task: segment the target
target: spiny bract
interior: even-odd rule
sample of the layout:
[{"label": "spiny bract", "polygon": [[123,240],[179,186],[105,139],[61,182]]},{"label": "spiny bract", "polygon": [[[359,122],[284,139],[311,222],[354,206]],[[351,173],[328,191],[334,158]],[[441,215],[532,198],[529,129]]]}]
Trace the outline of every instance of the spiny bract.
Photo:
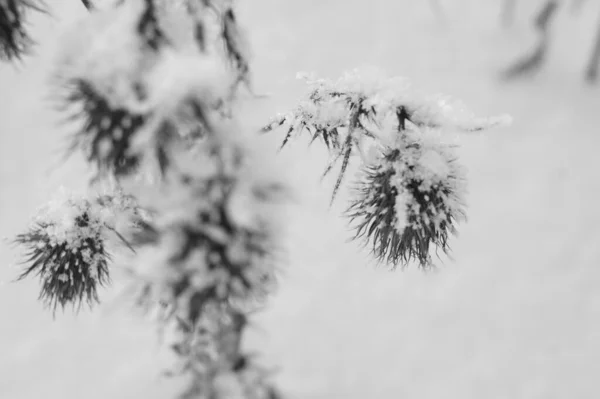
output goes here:
[{"label": "spiny bract", "polygon": [[400,264],[405,265],[416,259],[422,267],[431,266],[430,248],[432,244],[445,253],[449,251],[448,241],[449,235],[456,233],[456,224],[465,218],[464,201],[466,176],[451,151],[452,147],[433,140],[427,140],[424,133],[402,135],[403,139],[399,140],[396,146],[385,151],[378,162],[364,166],[363,175],[356,188],[357,194],[347,211],[347,216],[355,222],[356,238],[364,238],[372,247],[372,251],[379,260],[388,262],[393,266]]},{"label": "spiny bract", "polygon": [[23,263],[27,266],[18,279],[22,279],[33,274],[38,275],[42,282],[39,298],[47,306],[55,311],[59,305],[64,309],[68,303],[79,309],[84,301],[90,306],[98,301],[98,287],[106,284],[109,280],[108,264],[110,257],[106,249],[105,230],[107,226],[105,209],[98,203],[93,203],[83,198],[70,197],[63,202],[56,201],[40,211],[28,231],[16,237],[15,242],[26,247],[26,258]]}]

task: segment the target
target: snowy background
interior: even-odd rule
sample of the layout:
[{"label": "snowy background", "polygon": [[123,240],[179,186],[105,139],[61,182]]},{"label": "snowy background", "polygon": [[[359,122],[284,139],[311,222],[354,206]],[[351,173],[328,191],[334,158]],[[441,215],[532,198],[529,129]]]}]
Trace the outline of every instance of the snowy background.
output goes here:
[{"label": "snowy background", "polygon": [[[254,128],[295,103],[304,88],[294,77],[300,69],[335,78],[344,70],[363,65],[377,65],[391,74],[409,77],[422,88],[453,94],[482,116],[509,113],[515,118],[512,127],[462,137],[462,162],[469,168],[468,222],[460,227],[460,237],[453,240],[453,256],[434,273],[424,274],[416,270],[390,272],[377,267],[354,245],[339,213],[345,206],[343,194],[331,210],[327,208],[331,181],[319,182],[326,154],[298,143],[281,153],[291,180],[296,184],[297,204],[290,213],[290,262],[281,278],[280,289],[259,318],[248,345],[261,349],[264,363],[279,367],[277,379],[290,398],[536,399],[561,398],[589,399],[600,397],[600,210],[600,158],[596,155],[600,144],[600,88],[583,85],[582,76],[600,11],[599,2],[589,1],[583,14],[560,13],[554,27],[552,49],[545,67],[533,78],[504,84],[497,79],[498,71],[530,48],[536,39],[529,22],[540,1],[519,2],[515,24],[507,30],[500,25],[501,0],[440,0],[447,13],[442,24],[426,1],[404,0],[241,0],[241,19],[248,29],[253,47],[256,88],[272,96],[246,107]],[[161,377],[161,357],[153,326],[121,302],[119,274],[113,287],[102,293],[106,302],[94,312],[58,315],[56,320],[38,304],[35,280],[13,284],[15,251],[2,244],[0,254],[0,399],[85,399],[173,398],[178,384]],[[75,158],[61,165],[59,157],[65,135],[49,95],[50,67],[61,31],[86,13],[76,0],[53,0],[54,15],[32,17],[32,33],[39,42],[36,55],[19,66],[0,64],[0,236],[11,237],[26,227],[30,216],[61,184],[78,189],[84,185],[82,160]]]}]

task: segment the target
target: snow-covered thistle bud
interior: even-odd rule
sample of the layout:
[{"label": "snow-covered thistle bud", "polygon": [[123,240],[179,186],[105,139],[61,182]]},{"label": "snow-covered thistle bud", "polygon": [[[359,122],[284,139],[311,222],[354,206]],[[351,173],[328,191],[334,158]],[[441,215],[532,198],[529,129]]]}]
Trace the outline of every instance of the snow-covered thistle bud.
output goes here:
[{"label": "snow-covered thistle bud", "polygon": [[25,13],[30,9],[40,11],[44,11],[37,0],[0,0],[0,60],[11,60],[19,58],[28,51],[33,42],[25,28]]},{"label": "snow-covered thistle bud", "polygon": [[39,299],[54,312],[59,306],[63,309],[70,304],[78,310],[85,301],[90,307],[99,301],[98,288],[109,282],[109,274],[108,265],[110,257],[107,251],[107,234],[109,230],[114,231],[114,210],[108,209],[109,203],[104,197],[94,201],[72,195],[64,196],[52,202],[39,211],[28,231],[17,236],[14,242],[25,248],[24,270],[17,279],[21,280],[31,275],[37,275],[41,280]]},{"label": "snow-covered thistle bud", "polygon": [[411,260],[417,260],[422,267],[431,266],[430,249],[433,245],[447,254],[449,250],[448,240],[450,235],[456,233],[456,224],[465,218],[464,201],[466,178],[464,169],[458,164],[450,146],[440,142],[439,138],[431,137],[425,132],[406,131],[392,148],[388,148],[382,155],[381,159],[365,166],[362,179],[359,181],[356,195],[347,211],[347,215],[356,225],[356,238],[364,238],[377,258],[394,266],[401,264],[405,267]]},{"label": "snow-covered thistle bud", "polygon": [[377,68],[368,68],[362,71],[357,69],[344,73],[338,80],[320,79],[301,72],[298,77],[305,80],[309,87],[307,95],[291,112],[280,114],[270,120],[268,124],[262,128],[262,132],[267,132],[283,127],[288,129],[281,147],[286,145],[291,138],[305,132],[311,136],[311,142],[320,139],[331,153],[331,160],[324,173],[328,174],[338,162],[342,165],[332,193],[332,200],[336,196],[353,155],[360,155],[364,159],[366,150],[373,144],[378,145],[389,140],[389,131],[395,134],[396,129],[389,129],[390,121],[398,117],[398,129],[404,130],[407,124],[420,129],[447,129],[451,131],[472,132],[481,131],[498,126],[505,126],[511,123],[511,118],[507,115],[482,118],[478,117],[463,104],[453,97],[439,94],[427,95],[415,89],[407,79],[398,77],[390,78]]}]

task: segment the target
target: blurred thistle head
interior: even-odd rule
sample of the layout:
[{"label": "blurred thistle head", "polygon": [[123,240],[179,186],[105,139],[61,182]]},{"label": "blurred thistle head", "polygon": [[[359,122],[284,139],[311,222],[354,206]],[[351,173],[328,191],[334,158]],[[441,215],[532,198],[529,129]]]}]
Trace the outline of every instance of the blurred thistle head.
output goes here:
[{"label": "blurred thistle head", "polygon": [[28,34],[25,27],[25,23],[26,13],[30,10],[45,12],[38,0],[0,0],[0,60],[10,61],[20,58],[23,54],[27,53],[33,43],[33,41]]},{"label": "blurred thistle head", "polygon": [[70,116],[72,120],[81,119],[81,130],[74,135],[69,151],[79,148],[83,149],[88,162],[92,163],[96,166],[99,176],[108,173],[117,176],[125,175],[132,172],[139,165],[139,156],[131,152],[131,138],[143,125],[146,119],[145,115],[133,113],[124,107],[114,106],[94,88],[91,83],[79,79],[71,82],[67,87],[68,93],[64,98],[65,106],[79,105],[79,109]]},{"label": "blurred thistle head", "polygon": [[69,304],[78,310],[84,302],[91,306],[99,301],[98,287],[105,285],[109,280],[108,264],[110,257],[106,248],[106,230],[111,227],[113,215],[100,203],[63,193],[63,197],[55,200],[39,211],[28,231],[16,237],[15,242],[25,248],[24,270],[18,278],[20,280],[32,275],[40,276],[41,284],[39,299],[54,312],[59,306],[63,309]]},{"label": "blurred thistle head", "polygon": [[465,219],[464,201],[466,176],[464,170],[457,162],[450,145],[440,142],[439,137],[429,137],[430,133],[426,131],[407,131],[401,135],[395,146],[388,148],[377,161],[365,166],[360,180],[356,188],[357,195],[347,210],[347,215],[355,224],[356,233],[355,238],[363,238],[379,261],[386,262],[394,267],[400,264],[404,266],[415,259],[422,268],[432,266],[432,262],[430,250],[433,244],[437,255],[439,249],[447,255],[450,249],[448,241],[451,234],[456,234],[456,224]]},{"label": "blurred thistle head", "polygon": [[[224,97],[228,95],[233,78],[227,75],[222,62],[212,55],[188,50],[185,38],[172,43],[159,26],[157,10],[153,1],[140,0],[123,6],[122,12],[117,12],[112,7],[89,14],[87,23],[79,27],[75,38],[66,36],[57,76],[60,108],[67,113],[68,120],[77,123],[76,130],[70,143],[69,153],[82,149],[88,161],[96,168],[97,178],[109,175],[119,178],[134,175],[155,164],[163,175],[169,166],[171,145],[191,145],[209,132],[212,118],[222,117]],[[106,59],[114,60],[107,64]]]}]

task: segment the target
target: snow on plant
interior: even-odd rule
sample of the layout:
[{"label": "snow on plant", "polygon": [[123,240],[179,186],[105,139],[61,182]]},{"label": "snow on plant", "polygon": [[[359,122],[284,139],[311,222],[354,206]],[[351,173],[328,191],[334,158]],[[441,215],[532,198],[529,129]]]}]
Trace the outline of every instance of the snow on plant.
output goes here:
[{"label": "snow on plant", "polygon": [[[185,20],[197,31],[203,31],[209,23],[206,18],[199,18],[209,12],[208,5],[194,8],[189,15],[173,8],[167,19],[157,12],[167,6],[158,7],[150,0],[135,0],[121,5],[92,13],[87,20],[78,27],[78,35],[66,39],[65,50],[62,55],[58,80],[63,89],[61,105],[70,112],[70,119],[80,122],[80,128],[73,138],[70,150],[83,149],[89,161],[97,167],[97,176],[108,175],[125,176],[137,171],[144,155],[153,155],[163,173],[169,158],[166,153],[172,142],[197,139],[205,134],[210,113],[228,114],[227,103],[231,94],[232,82],[240,81],[239,72],[233,79],[223,64],[224,60],[208,50],[204,33],[198,37],[188,37],[170,29],[163,29],[164,20]],[[150,131],[155,136],[146,142],[154,145],[151,152],[135,151],[133,141],[143,131]],[[223,39],[232,48],[241,45],[231,37],[232,22],[220,33],[230,35]],[[242,55],[237,51],[230,54],[238,68]]]},{"label": "snow on plant", "polygon": [[80,131],[73,137],[71,151],[78,148],[83,149],[89,162],[95,162],[99,175],[109,173],[119,176],[130,173],[139,163],[139,155],[130,153],[130,142],[132,137],[147,121],[151,111],[145,103],[147,92],[146,75],[158,58],[157,50],[168,41],[159,27],[152,2],[144,2],[140,0],[92,13],[78,28],[78,34],[66,41],[61,59],[59,81],[64,90],[60,105],[71,112],[70,119],[81,121]]},{"label": "snow on plant", "polygon": [[25,269],[18,278],[22,279],[34,274],[38,275],[42,282],[39,298],[44,304],[55,312],[59,304],[62,309],[69,304],[78,309],[85,302],[90,306],[99,301],[97,289],[109,282],[108,264],[110,260],[107,245],[111,233],[123,240],[125,239],[115,230],[118,215],[133,209],[130,200],[124,197],[103,196],[91,199],[62,190],[57,197],[39,210],[27,232],[18,235],[14,241],[26,248]]},{"label": "snow on plant", "polygon": [[[226,132],[220,132],[202,142],[194,153],[181,154],[161,185],[148,188],[153,194],[138,195],[148,203],[143,206],[153,215],[152,220],[145,224],[134,240],[137,250],[135,272],[139,281],[139,303],[153,307],[160,303],[166,310],[164,323],[175,326],[180,335],[171,345],[182,362],[182,371],[195,375],[191,389],[197,397],[215,397],[221,375],[235,376],[238,385],[261,370],[240,350],[240,339],[247,320],[246,312],[264,300],[274,287],[280,236],[274,219],[273,208],[283,186],[277,182],[262,179],[248,156],[248,148]],[[266,394],[273,389],[265,387],[265,393],[241,397],[272,398]],[[259,389],[254,384],[243,389]]]},{"label": "snow on plant", "polygon": [[438,137],[428,132],[420,132],[408,131],[392,146],[383,151],[378,159],[372,161],[364,166],[355,191],[346,215],[355,223],[356,238],[362,238],[373,247],[373,252],[378,259],[394,266],[400,264],[406,265],[413,260],[417,260],[421,266],[431,266],[430,246],[433,244],[445,253],[449,250],[448,241],[450,233],[456,233],[456,224],[465,219],[465,208],[466,176],[465,171],[458,162],[449,144],[441,143]]},{"label": "snow on plant", "polygon": [[332,201],[336,196],[353,155],[361,155],[363,175],[358,185],[357,197],[352,199],[347,214],[356,224],[356,238],[367,238],[376,257],[395,265],[417,259],[422,267],[431,264],[429,250],[432,243],[447,254],[449,234],[456,232],[456,223],[464,219],[465,176],[450,148],[428,137],[434,132],[472,132],[509,124],[511,120],[507,115],[488,118],[478,118],[459,101],[447,95],[430,95],[416,90],[408,79],[387,77],[378,70],[372,69],[348,71],[335,81],[300,74],[309,87],[306,97],[289,113],[277,115],[262,131],[269,131],[282,126],[287,128],[282,147],[293,137],[306,132],[311,136],[311,142],[321,140],[330,152],[330,161],[323,174],[327,174],[340,162],[342,167],[333,188]]},{"label": "snow on plant", "polygon": [[[42,212],[30,229],[15,240],[29,250],[28,265],[20,278],[36,273],[42,278],[41,299],[51,307],[97,302],[97,288],[109,280],[109,238],[112,233],[131,248],[139,305],[160,310],[159,328],[172,330],[170,344],[184,371],[192,380],[183,397],[209,399],[275,399],[281,397],[270,382],[270,373],[241,347],[251,314],[274,289],[282,237],[276,212],[283,186],[273,175],[273,167],[259,168],[265,154],[255,152],[235,119],[236,103],[240,82],[251,88],[247,47],[230,0],[129,0],[98,8],[84,0],[91,12],[62,43],[57,78],[61,88],[60,104],[72,122],[80,123],[68,150],[80,150],[97,170],[96,181],[106,179],[119,188],[118,194],[91,199],[69,196]],[[285,125],[288,129],[283,145],[303,131],[325,144],[332,156],[325,174],[340,162],[342,166],[331,197],[336,195],[352,156],[361,154],[363,171],[347,214],[356,225],[357,237],[369,242],[377,256],[394,264],[416,259],[424,266],[430,263],[431,244],[448,251],[448,237],[464,217],[464,173],[450,147],[438,141],[433,133],[448,130],[477,131],[507,122],[505,117],[478,119],[453,98],[421,94],[405,79],[384,77],[377,70],[349,72],[336,81],[308,77],[309,94],[292,112],[277,117],[264,131]],[[122,213],[129,218],[131,238],[124,238],[114,218]],[[0,10],[5,11],[12,0],[0,0]],[[0,14],[0,30],[10,18]],[[139,179],[155,172],[160,179]]]},{"label": "snow on plant", "polygon": [[[163,312],[162,327],[173,326],[182,338],[172,345],[185,371],[191,373],[192,383],[185,395],[197,398],[242,398],[271,399],[280,397],[268,380],[269,375],[240,346],[242,335],[248,324],[248,316],[274,288],[281,233],[274,228],[274,206],[282,186],[268,174],[257,170],[257,158],[233,120],[238,83],[248,83],[249,70],[243,37],[230,1],[189,0],[176,4],[158,0],[132,0],[94,11],[73,30],[78,33],[66,36],[59,59],[60,104],[70,120],[79,124],[69,151],[82,150],[89,163],[96,167],[96,182],[106,179],[136,199],[131,213],[131,240],[124,238],[104,212],[97,217],[95,211],[98,204],[108,209],[106,199],[95,201],[65,201],[60,209],[75,212],[73,229],[90,229],[89,236],[82,236],[81,252],[61,252],[58,268],[48,261],[47,252],[54,256],[56,246],[72,251],[69,241],[54,243],[51,232],[34,230],[17,238],[18,243],[38,249],[29,260],[33,263],[24,275],[39,269],[51,286],[62,289],[63,271],[81,265],[79,273],[66,282],[96,301],[95,281],[104,284],[108,278],[107,231],[114,233],[133,249],[133,263],[141,267],[134,269],[141,306],[159,308]],[[153,169],[157,164],[161,179],[138,179]],[[61,304],[74,300],[63,291],[56,301]],[[173,26],[175,20],[191,30],[186,32]],[[39,225],[46,229],[59,223],[45,222]]]},{"label": "snow on plant", "polygon": [[[148,188],[152,192],[141,197],[143,206],[154,216],[134,238],[138,252],[136,256],[144,266],[140,269],[142,278],[147,277],[157,295],[156,303],[160,301],[176,304],[182,294],[175,287],[184,286],[218,300],[234,300],[242,303],[253,298],[262,298],[274,281],[276,236],[268,216],[258,212],[276,196],[280,186],[276,184],[242,181],[250,177],[248,172],[242,173],[241,168],[248,167],[241,149],[204,149],[203,153],[190,155],[196,160],[187,164],[177,160],[177,172],[168,176],[161,186]],[[187,319],[194,320],[198,309],[185,302],[177,306]]]},{"label": "snow on plant", "polygon": [[192,376],[191,382],[180,398],[184,399],[201,398],[211,398],[226,399],[230,398],[249,399],[278,399],[283,396],[273,387],[271,380],[272,372],[257,363],[255,356],[241,352],[242,332],[249,324],[248,318],[244,313],[234,312],[225,304],[210,303],[204,308],[200,318],[192,329],[189,325],[178,318],[174,320],[175,324],[174,331],[177,335],[172,341],[172,348],[185,359],[178,373],[186,373]]},{"label": "snow on plant", "polygon": [[[83,119],[83,128],[75,135],[71,150],[78,148],[82,149],[87,153],[88,161],[94,162],[100,175],[126,176],[135,172],[145,157],[157,160],[162,172],[168,167],[168,152],[171,146],[203,137],[209,130],[211,114],[218,112],[219,94],[213,91],[217,82],[223,81],[216,64],[199,56],[189,56],[174,54],[165,54],[154,66],[141,87],[145,88],[146,97],[136,105],[145,111],[132,112],[130,107],[125,105],[110,107],[106,99],[94,92],[91,86],[83,80],[79,80],[79,88],[71,93],[67,99],[70,103],[83,102],[83,108],[75,116]],[[210,78],[211,85],[201,84]],[[190,71],[195,71],[199,75],[191,75]]]},{"label": "snow on plant", "polygon": [[244,83],[249,84],[250,67],[249,62],[249,49],[244,30],[238,23],[233,0],[156,0],[157,5],[163,12],[165,22],[164,27],[179,38],[188,37],[184,42],[192,41],[203,51],[223,55],[229,62],[235,72],[237,83]]},{"label": "snow on plant", "polygon": [[288,128],[281,147],[286,145],[292,137],[305,132],[309,133],[312,141],[321,139],[331,153],[331,161],[324,174],[329,173],[337,163],[341,160],[341,170],[334,187],[332,198],[337,194],[352,155],[365,152],[369,140],[377,142],[389,139],[390,129],[386,127],[386,121],[399,112],[405,113],[404,120],[418,127],[457,129],[463,131],[477,131],[511,122],[508,116],[489,118],[477,118],[459,102],[448,96],[423,94],[413,88],[410,82],[403,78],[388,78],[375,68],[362,71],[357,69],[345,73],[336,81],[325,79],[318,79],[306,74],[298,74],[307,82],[309,89],[305,99],[291,112],[277,115],[262,131],[269,131],[281,126]]},{"label": "snow on plant", "polygon": [[24,54],[28,52],[33,42],[26,29],[25,22],[25,16],[31,10],[45,12],[38,0],[0,0],[0,60],[5,60],[9,61],[20,58]]}]

